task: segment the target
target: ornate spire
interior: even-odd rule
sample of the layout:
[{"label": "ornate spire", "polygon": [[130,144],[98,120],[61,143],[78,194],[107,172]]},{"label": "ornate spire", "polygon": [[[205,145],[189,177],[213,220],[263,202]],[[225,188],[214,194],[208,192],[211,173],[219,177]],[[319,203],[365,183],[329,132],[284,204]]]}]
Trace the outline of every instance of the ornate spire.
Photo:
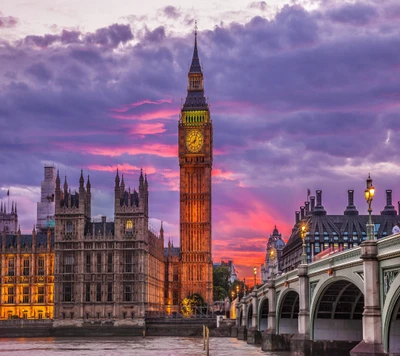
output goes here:
[{"label": "ornate spire", "polygon": [[86,186],[87,192],[90,192],[91,187],[90,178],[88,174],[87,182]]},{"label": "ornate spire", "polygon": [[191,65],[189,70],[189,74],[193,73],[200,74],[202,73],[199,57],[198,53],[197,44],[197,20],[195,23],[195,35],[194,48],[192,60]]},{"label": "ornate spire", "polygon": [[119,171],[117,167],[117,171],[115,179],[115,183],[116,187],[119,187],[120,180],[119,175]]},{"label": "ornate spire", "polygon": [[84,187],[84,182],[83,171],[81,168],[81,173],[79,181],[80,185],[80,189],[83,189]]}]

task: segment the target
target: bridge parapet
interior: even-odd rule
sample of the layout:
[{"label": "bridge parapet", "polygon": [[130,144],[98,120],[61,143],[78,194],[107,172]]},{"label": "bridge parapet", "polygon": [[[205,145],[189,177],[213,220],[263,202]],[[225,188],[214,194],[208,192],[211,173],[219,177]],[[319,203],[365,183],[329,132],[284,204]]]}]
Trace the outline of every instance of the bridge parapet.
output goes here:
[{"label": "bridge parapet", "polygon": [[383,238],[377,241],[378,251],[378,259],[381,260],[398,256],[400,255],[400,234],[395,234],[397,235],[392,235],[385,238]]},{"label": "bridge parapet", "polygon": [[298,281],[298,269],[297,269],[290,271],[279,276],[275,281],[275,286],[277,289],[285,285],[286,284],[290,284],[294,282]]}]

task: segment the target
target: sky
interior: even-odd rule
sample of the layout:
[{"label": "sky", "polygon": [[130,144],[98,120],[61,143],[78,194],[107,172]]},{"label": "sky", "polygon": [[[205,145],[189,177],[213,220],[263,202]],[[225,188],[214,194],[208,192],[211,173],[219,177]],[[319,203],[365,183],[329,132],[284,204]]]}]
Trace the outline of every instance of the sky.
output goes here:
[{"label": "sky", "polygon": [[385,189],[392,189],[395,206],[400,198],[399,172],[400,124],[400,4],[397,0],[357,1],[310,0],[306,1],[257,1],[233,0],[211,1],[150,0],[146,2],[118,0],[111,1],[43,0],[0,1],[0,201],[7,202],[6,192],[10,189],[11,199],[17,201],[21,231],[29,233],[36,221],[36,202],[40,200],[40,186],[44,164],[55,164],[62,176],[67,175],[70,187],[77,190],[80,171],[90,175],[92,187],[92,215],[98,220],[102,214],[113,218],[113,192],[116,169],[124,173],[126,184],[137,188],[141,166],[149,179],[151,224],[157,231],[163,221],[166,238],[179,245],[179,169],[177,155],[177,125],[182,97],[186,96],[187,74],[193,50],[195,19],[198,24],[198,47],[214,127],[213,204],[213,258],[215,262],[231,259],[236,264],[240,278],[251,275],[253,268],[264,261],[267,242],[275,224],[285,240],[290,236],[297,210],[305,202],[307,190],[322,190],[323,205],[330,214],[342,214],[347,204],[347,189],[355,189],[355,204],[363,215],[368,208],[363,198],[365,180],[370,172],[377,190],[373,205],[374,213],[379,213],[385,206]]}]

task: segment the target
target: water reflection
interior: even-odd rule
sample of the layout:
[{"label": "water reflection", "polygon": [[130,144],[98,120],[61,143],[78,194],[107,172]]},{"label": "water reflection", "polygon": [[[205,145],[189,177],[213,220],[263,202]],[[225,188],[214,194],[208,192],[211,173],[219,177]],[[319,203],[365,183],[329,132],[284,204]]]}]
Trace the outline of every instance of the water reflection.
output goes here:
[{"label": "water reflection", "polygon": [[[158,337],[151,337],[141,338],[137,337],[127,338],[128,337],[120,338],[113,337],[109,339],[101,338],[29,338],[7,339],[0,339],[0,355],[24,355],[35,356],[50,355],[115,356],[133,355],[148,356],[204,356],[202,339],[198,338]],[[242,341],[237,340],[233,338],[210,338],[210,355],[215,356],[254,356],[259,355],[270,356],[275,355],[288,356],[290,352],[269,353],[261,351],[260,347],[249,345]]]}]

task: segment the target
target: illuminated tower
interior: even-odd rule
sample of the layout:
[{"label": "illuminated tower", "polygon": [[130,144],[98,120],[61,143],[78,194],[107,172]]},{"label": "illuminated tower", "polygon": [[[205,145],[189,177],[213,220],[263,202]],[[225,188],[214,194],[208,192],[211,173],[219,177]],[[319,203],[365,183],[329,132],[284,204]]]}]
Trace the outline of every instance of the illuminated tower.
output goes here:
[{"label": "illuminated tower", "polygon": [[181,300],[189,295],[196,293],[200,294],[208,304],[212,302],[212,258],[211,251],[212,247],[211,226],[211,181],[213,136],[209,107],[204,95],[203,76],[197,49],[197,31],[195,31],[195,41],[192,62],[188,74],[188,83],[187,96],[181,112],[178,128],[179,162],[180,168],[180,243],[181,253],[180,257],[181,263]]}]

